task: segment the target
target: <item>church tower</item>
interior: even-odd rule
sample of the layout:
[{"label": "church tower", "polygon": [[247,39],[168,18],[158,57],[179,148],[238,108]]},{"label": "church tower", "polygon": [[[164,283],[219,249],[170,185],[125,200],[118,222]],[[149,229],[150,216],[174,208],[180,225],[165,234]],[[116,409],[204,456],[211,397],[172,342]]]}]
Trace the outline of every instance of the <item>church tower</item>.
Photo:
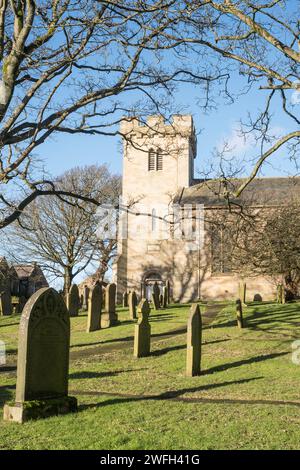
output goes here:
[{"label": "church tower", "polygon": [[117,284],[119,294],[134,288],[139,296],[145,295],[145,285],[149,285],[149,279],[156,279],[162,283],[172,276],[173,255],[174,245],[169,223],[165,221],[172,212],[172,203],[182,190],[193,184],[194,161],[196,154],[196,138],[192,115],[174,115],[171,123],[167,125],[161,116],[152,116],[148,118],[146,123],[142,124],[135,118],[122,121],[120,131],[122,135],[124,148],[123,163],[122,196],[122,204],[126,209],[122,215],[122,227],[119,231],[118,240],[118,254],[114,269],[114,279]]},{"label": "church tower", "polygon": [[192,185],[194,166],[194,159],[196,155],[196,138],[192,115],[175,115],[171,124],[166,124],[161,116],[150,116],[145,125],[141,125],[137,119],[122,122],[120,131],[123,136],[124,147],[123,168],[123,195],[124,201],[140,200],[149,203],[168,203],[177,194],[179,189]]}]

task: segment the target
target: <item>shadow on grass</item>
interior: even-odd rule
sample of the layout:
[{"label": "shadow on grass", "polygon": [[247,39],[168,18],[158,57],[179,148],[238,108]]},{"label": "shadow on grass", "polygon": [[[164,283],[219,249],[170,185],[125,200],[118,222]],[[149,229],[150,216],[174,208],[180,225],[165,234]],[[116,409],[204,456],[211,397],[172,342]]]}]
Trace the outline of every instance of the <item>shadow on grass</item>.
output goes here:
[{"label": "shadow on grass", "polygon": [[0,328],[5,327],[14,326],[19,325],[19,322],[15,322],[17,323],[10,323],[4,324],[0,324]]},{"label": "shadow on grass", "polygon": [[258,356],[247,359],[234,362],[225,364],[222,364],[218,366],[213,367],[203,371],[201,375],[205,375],[214,373],[215,372],[219,372],[238,367],[245,365],[263,362],[264,361],[269,360],[289,354],[289,352],[282,352],[280,353],[274,353],[261,356]]},{"label": "shadow on grass", "polygon": [[4,403],[13,399],[15,395],[14,391],[15,389],[15,385],[7,385],[5,386],[0,386],[0,404],[1,406],[5,404]]},{"label": "shadow on grass", "polygon": [[[83,379],[96,378],[100,378],[116,376],[123,373],[133,372],[137,370],[135,369],[123,369],[125,370],[120,370],[105,372],[84,371],[78,372],[73,373],[69,374],[69,378],[74,379]],[[143,369],[138,369],[141,370],[145,370]]]},{"label": "shadow on grass", "polygon": [[190,402],[199,401],[202,399],[194,398],[185,398],[180,396],[189,393],[200,392],[222,387],[251,382],[251,381],[263,379],[263,377],[252,377],[254,378],[243,379],[234,381],[230,381],[214,384],[203,385],[198,387],[186,388],[172,391],[168,391],[158,395],[134,395],[102,392],[76,391],[72,390],[70,393],[74,395],[101,396],[109,396],[116,397],[103,402],[92,404],[79,405],[79,411],[83,411],[90,408],[119,405],[118,404],[149,400],[150,401],[170,400]]}]

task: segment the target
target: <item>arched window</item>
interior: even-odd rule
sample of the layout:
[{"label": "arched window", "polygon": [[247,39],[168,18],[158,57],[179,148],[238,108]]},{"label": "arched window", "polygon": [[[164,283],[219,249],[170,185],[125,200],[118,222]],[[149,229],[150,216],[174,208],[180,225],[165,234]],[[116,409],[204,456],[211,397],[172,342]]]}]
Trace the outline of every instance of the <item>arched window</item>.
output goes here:
[{"label": "arched window", "polygon": [[148,171],[154,171],[156,164],[155,166],[156,155],[155,151],[152,149],[150,149],[148,153]]},{"label": "arched window", "polygon": [[156,167],[158,171],[161,170],[163,170],[163,157],[161,149],[158,149],[157,151],[156,160],[157,164]]}]

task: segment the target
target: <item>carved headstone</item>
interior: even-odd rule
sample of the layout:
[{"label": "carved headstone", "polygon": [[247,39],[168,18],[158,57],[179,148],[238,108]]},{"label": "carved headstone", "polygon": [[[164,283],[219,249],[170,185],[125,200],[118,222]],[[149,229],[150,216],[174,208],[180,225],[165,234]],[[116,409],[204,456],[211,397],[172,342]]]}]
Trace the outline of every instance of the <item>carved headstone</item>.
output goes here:
[{"label": "carved headstone", "polygon": [[6,404],[4,410],[4,419],[22,422],[28,419],[43,417],[77,410],[77,402],[75,398],[68,396],[68,379],[69,357],[70,329],[69,313],[61,295],[51,288],[44,288],[39,290],[29,299],[22,313],[19,330],[16,400],[14,405]]},{"label": "carved headstone", "polygon": [[128,294],[126,290],[123,294],[123,303],[122,301],[123,307],[128,307]]},{"label": "carved headstone", "polygon": [[240,299],[237,299],[236,302],[236,308],[237,324],[239,328],[243,328],[244,326],[243,314],[242,309],[242,304]]},{"label": "carved headstone", "polygon": [[69,312],[70,316],[73,317],[78,316],[79,310],[79,306],[80,302],[79,295],[78,287],[76,284],[72,284],[72,285],[67,296],[67,305]]},{"label": "carved headstone", "polygon": [[0,293],[0,315],[6,316],[7,315],[11,315],[13,311],[12,306],[12,301],[10,289],[6,289]]},{"label": "carved headstone", "polygon": [[101,316],[101,327],[103,328],[107,328],[118,323],[118,317],[116,313],[116,284],[112,283],[111,283],[109,284],[108,284],[105,290],[105,311]]},{"label": "carved headstone", "polygon": [[190,316],[188,320],[187,331],[187,353],[186,374],[191,377],[193,376],[200,375],[201,369],[201,354],[202,332],[202,321],[201,316],[200,309],[198,304],[192,304],[190,311]]},{"label": "carved headstone", "polygon": [[138,322],[135,326],[134,345],[134,357],[138,358],[148,356],[150,353],[151,329],[148,318],[149,318],[150,310],[149,304],[147,299],[142,299],[138,306],[138,314],[139,318]]},{"label": "carved headstone", "polygon": [[98,330],[101,328],[101,322],[102,300],[102,287],[98,282],[89,290],[88,309],[87,327],[86,332],[90,332]]},{"label": "carved headstone", "polygon": [[128,297],[129,311],[130,319],[136,319],[137,317],[136,309],[137,305],[137,299],[135,291],[130,291]]}]

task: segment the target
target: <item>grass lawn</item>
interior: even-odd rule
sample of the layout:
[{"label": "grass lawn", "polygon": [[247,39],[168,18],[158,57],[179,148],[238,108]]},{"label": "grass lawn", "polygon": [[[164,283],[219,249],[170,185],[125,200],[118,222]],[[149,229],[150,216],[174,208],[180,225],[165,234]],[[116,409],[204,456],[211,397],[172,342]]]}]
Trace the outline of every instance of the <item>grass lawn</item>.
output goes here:
[{"label": "grass lawn", "polygon": [[[189,305],[174,306],[151,315],[152,341],[152,354],[149,358],[133,359],[133,322],[128,320],[128,310],[119,308],[120,325],[109,329],[91,333],[85,333],[86,313],[72,319],[70,378],[69,386],[70,394],[78,397],[79,413],[28,422],[22,425],[0,421],[0,449],[286,449],[300,449],[300,366],[292,362],[292,342],[300,337],[300,304],[294,303],[283,305],[268,303],[253,303],[243,310],[248,328],[237,330],[233,304],[217,306],[219,313],[213,322],[205,326],[203,331],[202,376],[191,378],[185,376],[186,323]],[[0,317],[0,339],[6,343],[9,363],[0,371],[0,414],[5,401],[13,399],[16,379],[15,365],[19,317]]]}]

